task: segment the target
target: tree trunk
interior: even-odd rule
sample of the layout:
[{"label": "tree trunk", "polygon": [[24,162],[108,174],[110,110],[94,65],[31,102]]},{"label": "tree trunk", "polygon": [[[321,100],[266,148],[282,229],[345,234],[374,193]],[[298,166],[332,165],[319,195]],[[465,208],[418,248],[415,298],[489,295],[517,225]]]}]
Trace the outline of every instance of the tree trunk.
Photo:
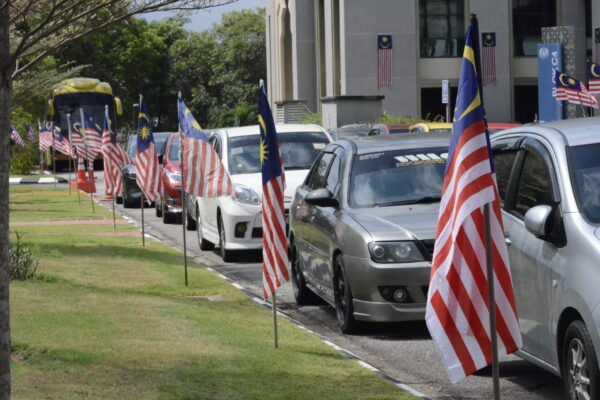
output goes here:
[{"label": "tree trunk", "polygon": [[10,364],[10,329],[9,306],[9,280],[10,282],[8,259],[9,220],[9,165],[10,153],[9,144],[10,118],[12,94],[12,71],[9,36],[9,6],[0,8],[0,400],[10,399],[11,393]]}]

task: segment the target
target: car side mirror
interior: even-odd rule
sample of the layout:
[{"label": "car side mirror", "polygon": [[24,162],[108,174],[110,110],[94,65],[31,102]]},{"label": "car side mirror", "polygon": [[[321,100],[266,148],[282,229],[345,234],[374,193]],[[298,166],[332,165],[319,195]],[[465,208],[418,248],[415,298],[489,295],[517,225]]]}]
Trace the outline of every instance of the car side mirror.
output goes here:
[{"label": "car side mirror", "polygon": [[526,229],[530,232],[535,236],[542,239],[546,239],[549,233],[548,230],[548,222],[553,210],[551,206],[545,205],[539,205],[531,208],[525,213],[524,220],[525,225]]},{"label": "car side mirror", "polygon": [[334,198],[332,193],[328,189],[324,188],[320,188],[309,192],[305,198],[306,203],[317,206],[322,207],[331,207],[335,208],[339,207],[339,203],[337,199]]}]

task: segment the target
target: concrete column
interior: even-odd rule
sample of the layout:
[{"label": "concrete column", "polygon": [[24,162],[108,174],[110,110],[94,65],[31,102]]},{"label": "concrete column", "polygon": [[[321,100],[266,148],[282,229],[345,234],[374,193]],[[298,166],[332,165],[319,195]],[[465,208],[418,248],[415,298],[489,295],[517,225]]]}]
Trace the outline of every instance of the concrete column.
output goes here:
[{"label": "concrete column", "polygon": [[292,17],[291,22],[291,29],[293,33],[293,99],[305,101],[308,108],[313,112],[317,112],[317,106],[316,102],[317,96],[316,88],[317,72],[316,59],[315,16],[314,2],[303,0],[289,0],[289,6]]},{"label": "concrete column", "polygon": [[591,0],[592,26],[592,34],[593,58],[596,63],[600,63],[600,43],[596,43],[595,38],[595,30],[600,28],[600,0]]},{"label": "concrete column", "polygon": [[512,10],[509,1],[485,0],[470,0],[469,12],[477,14],[480,32],[496,32],[496,47],[495,51],[496,65],[496,82],[483,87],[483,95],[488,121],[493,122],[510,122],[514,120],[513,111],[513,81],[511,69],[512,63],[512,32],[510,31]]},{"label": "concrete column", "polygon": [[[572,26],[574,29],[574,52],[575,68],[573,72],[575,78],[583,81],[587,81],[586,58],[586,46],[585,23],[585,0],[564,0],[558,3],[560,8],[558,14],[562,16],[562,21],[559,20],[557,25],[568,26]],[[593,6],[591,10],[595,10]]]},{"label": "concrete column", "polygon": [[333,10],[333,0],[325,0],[324,3],[325,49],[325,63],[326,85],[326,95],[331,97],[334,93],[334,51],[333,46],[334,38],[333,25],[334,27]]}]

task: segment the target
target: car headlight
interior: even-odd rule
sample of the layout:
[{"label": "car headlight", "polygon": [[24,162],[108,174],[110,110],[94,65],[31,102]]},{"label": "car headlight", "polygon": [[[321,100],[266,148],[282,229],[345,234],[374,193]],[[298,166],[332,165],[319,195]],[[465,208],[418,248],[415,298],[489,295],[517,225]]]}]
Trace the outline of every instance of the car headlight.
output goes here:
[{"label": "car headlight", "polygon": [[371,242],[368,246],[373,261],[380,263],[401,263],[421,261],[425,260],[423,255],[414,242],[410,241],[399,241],[397,242]]},{"label": "car headlight", "polygon": [[172,172],[167,170],[166,173],[168,179],[174,182],[181,182],[181,175],[180,173]]},{"label": "car headlight", "polygon": [[239,184],[234,184],[234,188],[232,198],[236,201],[242,204],[257,205],[261,204],[261,199],[259,195],[251,188],[247,186]]}]

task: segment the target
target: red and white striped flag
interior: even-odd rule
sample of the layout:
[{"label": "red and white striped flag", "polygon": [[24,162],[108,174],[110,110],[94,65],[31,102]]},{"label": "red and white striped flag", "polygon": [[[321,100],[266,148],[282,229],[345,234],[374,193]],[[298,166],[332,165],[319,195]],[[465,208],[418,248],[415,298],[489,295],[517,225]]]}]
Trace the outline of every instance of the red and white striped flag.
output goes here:
[{"label": "red and white striped flag", "polygon": [[556,87],[555,96],[557,100],[565,100],[573,104],[581,104],[590,107],[599,108],[600,106],[596,98],[586,87],[581,81],[566,75],[555,69],[555,75]]},{"label": "red and white striped flag", "polygon": [[283,167],[279,151],[279,144],[273,118],[263,86],[261,85],[259,92],[259,100],[260,154],[262,169],[262,184],[263,188],[262,201],[263,247],[263,295],[266,300],[276,293],[277,288],[289,279],[284,201],[284,191],[285,187]]},{"label": "red and white striped flag", "polygon": [[32,125],[30,125],[28,126],[28,130],[27,137],[30,142],[36,141],[35,140],[35,138],[36,136]]},{"label": "red and white striped flag", "polygon": [[46,152],[50,150],[53,145],[53,137],[52,133],[53,129],[53,123],[50,121],[44,121],[44,126],[42,127],[40,123],[38,123],[39,131],[39,147],[40,151]]},{"label": "red and white striped flag", "polygon": [[377,40],[377,88],[379,89],[385,87],[392,87],[392,35],[378,35]]},{"label": "red and white striped flag", "polygon": [[[494,307],[496,315],[499,356],[509,354],[521,348],[521,336],[508,260],[498,194],[481,99],[476,65],[477,21],[473,19],[467,33],[456,105],[456,119],[454,123],[442,193],[426,312],[426,323],[448,371],[451,381],[455,383],[492,362],[492,352],[490,318],[490,307]],[[490,236],[494,276],[487,276],[486,251],[483,209],[486,204],[490,205]],[[490,305],[487,287],[489,278],[494,278],[495,304]]]},{"label": "red and white striped flag", "polygon": [[210,144],[207,137],[201,130],[200,126],[181,98],[178,98],[178,110],[179,122],[183,135],[183,146],[182,169],[184,176],[182,184],[185,192],[201,197],[210,197],[232,196],[233,187],[228,174],[215,150]]},{"label": "red and white striped flag", "polygon": [[15,127],[13,126],[11,126],[11,137],[14,142],[18,145],[22,147],[25,147],[25,144],[19,133]]},{"label": "red and white striped flag", "polygon": [[588,61],[587,65],[588,67],[588,80],[589,90],[591,93],[600,94],[600,65],[592,62]]},{"label": "red and white striped flag", "polygon": [[122,190],[122,176],[121,171],[124,166],[134,163],[130,156],[117,144],[116,137],[112,128],[112,123],[109,114],[107,105],[105,111],[104,124],[102,138],[102,149],[104,164],[105,192],[107,196],[119,196]]},{"label": "red and white striped flag", "polygon": [[140,95],[140,111],[139,115],[135,165],[136,175],[136,181],[148,202],[152,202],[156,200],[160,197],[161,193],[160,166],[158,162],[156,147],[154,141],[151,119],[147,110],[146,104]]},{"label": "red and white striped flag", "polygon": [[483,85],[490,84],[496,82],[496,63],[495,56],[496,40],[496,36],[495,32],[483,32],[482,35],[482,81]]},{"label": "red and white striped flag", "polygon": [[70,157],[74,157],[74,151],[69,141],[62,133],[60,127],[55,125],[53,128],[53,134],[52,132],[53,138],[52,145],[55,150],[60,152]]}]

